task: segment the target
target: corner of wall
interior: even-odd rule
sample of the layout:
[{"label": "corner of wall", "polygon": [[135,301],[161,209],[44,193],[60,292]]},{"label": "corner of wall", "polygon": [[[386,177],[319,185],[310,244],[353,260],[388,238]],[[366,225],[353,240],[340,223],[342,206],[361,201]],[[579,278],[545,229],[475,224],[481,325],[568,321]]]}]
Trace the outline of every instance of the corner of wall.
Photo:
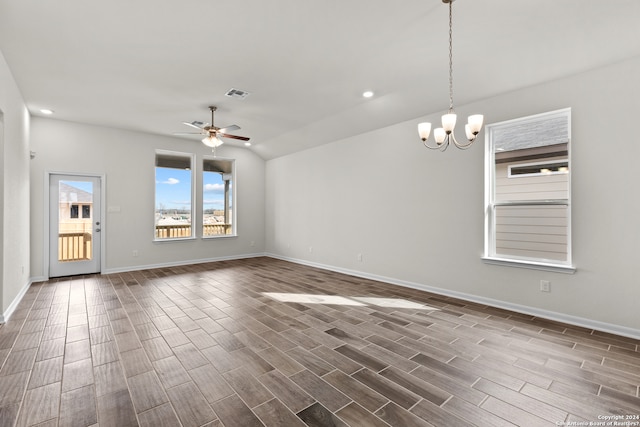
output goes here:
[{"label": "corner of wall", "polygon": [[11,303],[7,308],[0,316],[0,323],[5,323],[10,317],[14,312],[33,282],[31,278],[21,289]]}]

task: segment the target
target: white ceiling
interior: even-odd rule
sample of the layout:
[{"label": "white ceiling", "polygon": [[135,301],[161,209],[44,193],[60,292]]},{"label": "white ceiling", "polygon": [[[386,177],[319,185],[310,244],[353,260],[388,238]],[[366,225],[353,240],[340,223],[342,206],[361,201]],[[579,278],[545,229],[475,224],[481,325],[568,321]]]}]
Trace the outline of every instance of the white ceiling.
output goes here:
[{"label": "white ceiling", "polygon": [[[233,133],[251,137],[253,151],[268,159],[414,118],[445,110],[448,106],[448,7],[439,0],[179,0],[112,0],[99,2],[86,0],[0,0],[0,47],[32,115],[40,115],[41,107],[55,110],[54,118],[165,135],[189,131],[182,121],[209,121],[208,105],[217,105],[216,125],[238,124],[242,129]],[[459,105],[640,55],[640,0],[460,0],[453,3],[455,104]],[[223,96],[232,87],[252,93],[242,101]],[[366,88],[377,94],[368,101],[360,96]],[[200,144],[198,138],[184,144]]]}]

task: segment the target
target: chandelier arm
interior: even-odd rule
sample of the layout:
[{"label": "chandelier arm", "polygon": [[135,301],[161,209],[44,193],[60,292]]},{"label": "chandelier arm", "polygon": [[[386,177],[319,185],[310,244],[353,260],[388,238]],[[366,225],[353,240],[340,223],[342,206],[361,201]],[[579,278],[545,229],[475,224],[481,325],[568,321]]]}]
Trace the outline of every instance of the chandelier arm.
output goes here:
[{"label": "chandelier arm", "polygon": [[427,143],[427,140],[423,140],[423,145],[427,148],[434,150],[438,150],[438,149],[442,151],[446,150],[446,146],[448,146],[448,141],[444,142],[441,144],[437,144],[436,146],[432,146]]},{"label": "chandelier arm", "polygon": [[474,143],[475,139],[471,140],[467,143],[466,144],[462,143],[462,144],[457,141],[455,137],[453,130],[449,136],[453,142],[456,147],[460,149],[466,149],[468,148]]}]

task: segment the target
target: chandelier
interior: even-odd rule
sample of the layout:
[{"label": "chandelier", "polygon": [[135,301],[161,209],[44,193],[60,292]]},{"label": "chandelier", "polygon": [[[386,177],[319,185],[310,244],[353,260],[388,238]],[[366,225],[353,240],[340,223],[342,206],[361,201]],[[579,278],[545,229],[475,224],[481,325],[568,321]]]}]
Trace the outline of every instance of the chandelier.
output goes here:
[{"label": "chandelier", "polygon": [[449,7],[449,108],[448,113],[442,116],[442,127],[434,129],[434,138],[437,146],[432,146],[427,143],[431,130],[431,123],[425,122],[419,123],[418,128],[419,135],[422,140],[425,147],[432,149],[439,149],[444,152],[452,142],[458,149],[465,149],[471,147],[482,127],[483,121],[483,115],[478,114],[469,116],[468,122],[465,126],[465,131],[468,142],[459,143],[455,138],[454,131],[457,117],[454,112],[453,103],[453,72],[452,49],[452,4],[454,0],[442,0],[443,3],[448,3]]}]

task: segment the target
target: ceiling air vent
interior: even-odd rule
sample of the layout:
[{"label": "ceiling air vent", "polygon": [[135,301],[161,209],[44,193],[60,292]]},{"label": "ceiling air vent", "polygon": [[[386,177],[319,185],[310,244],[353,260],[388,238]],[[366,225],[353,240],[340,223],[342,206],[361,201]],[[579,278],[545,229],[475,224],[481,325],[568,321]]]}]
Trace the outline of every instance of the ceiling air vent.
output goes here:
[{"label": "ceiling air vent", "polygon": [[240,100],[244,100],[250,93],[245,91],[233,88],[232,88],[225,94],[226,96]]}]

